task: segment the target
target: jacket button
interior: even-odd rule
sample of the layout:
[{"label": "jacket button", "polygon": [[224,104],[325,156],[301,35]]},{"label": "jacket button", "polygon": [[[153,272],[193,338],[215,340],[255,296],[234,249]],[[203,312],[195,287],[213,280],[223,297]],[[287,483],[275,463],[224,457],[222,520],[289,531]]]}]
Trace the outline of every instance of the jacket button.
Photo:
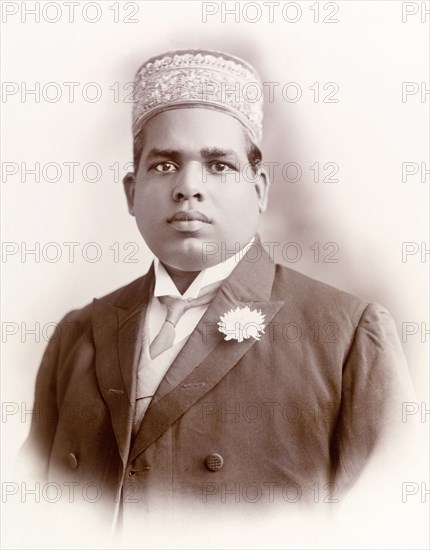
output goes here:
[{"label": "jacket button", "polygon": [[74,453],[70,453],[68,456],[68,460],[69,464],[72,469],[77,469],[78,465],[78,461],[76,456]]},{"label": "jacket button", "polygon": [[216,453],[213,453],[207,457],[205,463],[207,468],[211,471],[217,471],[221,469],[223,467],[224,461],[221,455]]}]

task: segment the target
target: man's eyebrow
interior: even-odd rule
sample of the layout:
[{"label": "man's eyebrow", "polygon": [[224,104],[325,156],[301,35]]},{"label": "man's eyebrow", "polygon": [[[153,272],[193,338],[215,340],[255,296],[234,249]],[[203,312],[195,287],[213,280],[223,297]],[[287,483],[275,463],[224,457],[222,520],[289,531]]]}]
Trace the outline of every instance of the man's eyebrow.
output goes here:
[{"label": "man's eyebrow", "polygon": [[[204,148],[200,150],[200,154],[203,159],[224,158],[228,157],[238,161],[238,156],[236,152],[232,149],[223,149],[216,147],[211,147],[209,148]],[[178,161],[184,156],[184,153],[175,149],[152,148],[147,154],[147,158],[152,158],[157,157],[166,158]]]},{"label": "man's eyebrow", "polygon": [[204,148],[200,150],[201,157],[205,159],[217,157],[219,158],[232,157],[238,161],[238,155],[234,150],[230,149],[222,149],[215,147],[212,148]]},{"label": "man's eyebrow", "polygon": [[179,151],[171,149],[167,149],[153,148],[148,152],[147,156],[148,158],[153,157],[160,157],[172,159],[176,160],[181,157],[181,153]]}]

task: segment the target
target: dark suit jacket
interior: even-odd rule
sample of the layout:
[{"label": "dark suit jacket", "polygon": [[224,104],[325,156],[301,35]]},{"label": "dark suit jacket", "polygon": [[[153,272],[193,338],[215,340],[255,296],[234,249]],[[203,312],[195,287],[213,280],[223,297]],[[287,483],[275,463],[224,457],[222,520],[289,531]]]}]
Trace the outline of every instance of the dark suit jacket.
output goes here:
[{"label": "dark suit jacket", "polygon": [[[143,321],[154,276],[153,268],[144,276],[89,305],[66,315],[48,346],[37,377],[34,418],[25,448],[37,452],[44,476],[51,481],[75,483],[80,496],[82,487],[95,487],[109,517],[117,515],[123,503],[131,503],[141,511],[164,510],[185,503],[208,506],[224,504],[315,502],[316,487],[319,491],[318,502],[336,502],[356,479],[393,422],[393,407],[399,404],[402,378],[407,370],[393,321],[386,310],[274,263],[264,251],[258,262],[242,260],[224,284],[161,383],[135,438],[131,440],[137,366],[142,340]],[[247,305],[264,313],[266,329],[260,340],[226,341],[217,324],[221,315],[231,309]]]}]

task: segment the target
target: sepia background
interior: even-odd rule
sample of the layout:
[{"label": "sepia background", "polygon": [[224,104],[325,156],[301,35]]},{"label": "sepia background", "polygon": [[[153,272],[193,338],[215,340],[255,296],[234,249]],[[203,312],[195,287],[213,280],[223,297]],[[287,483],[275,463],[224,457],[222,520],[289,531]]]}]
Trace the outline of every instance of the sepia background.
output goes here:
[{"label": "sepia background", "polygon": [[[253,2],[79,2],[72,21],[65,3],[29,2],[2,2],[2,158],[3,278],[2,323],[3,479],[12,479],[16,453],[28,433],[36,373],[49,336],[62,316],[144,274],[152,258],[128,212],[121,181],[132,158],[130,85],[137,68],[150,56],[175,48],[203,48],[226,51],[250,61],[273,90],[273,102],[266,97],[263,148],[264,161],[274,164],[269,206],[259,226],[262,242],[276,242],[276,260],[312,277],[385,306],[394,317],[407,359],[415,391],[421,440],[408,482],[425,483],[428,417],[421,418],[422,409],[428,406],[428,252],[428,79],[428,2],[372,1],[355,0],[331,2],[271,2],[257,5]],[[429,507],[418,495],[403,503],[401,486],[391,507],[362,522],[353,517],[329,532],[286,535],[280,522],[261,527],[260,540],[253,529],[239,534],[232,528],[228,540],[229,546],[329,547],[425,547],[424,519]],[[4,504],[10,527],[5,543],[13,548],[21,516]],[[208,547],[224,542],[202,532],[198,543]],[[25,13],[23,6],[39,5],[40,19]],[[395,519],[405,517],[410,529],[406,531]],[[372,506],[371,490],[363,508]],[[31,542],[42,547],[46,540]]]}]

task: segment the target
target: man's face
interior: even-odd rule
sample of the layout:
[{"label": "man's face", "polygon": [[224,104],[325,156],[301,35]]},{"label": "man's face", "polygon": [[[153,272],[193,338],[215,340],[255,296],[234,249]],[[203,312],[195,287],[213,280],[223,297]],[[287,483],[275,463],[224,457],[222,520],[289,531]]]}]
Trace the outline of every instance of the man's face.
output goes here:
[{"label": "man's face", "polygon": [[144,127],[144,144],[137,173],[134,179],[125,184],[130,213],[135,216],[140,232],[153,253],[167,266],[186,271],[198,271],[216,264],[231,256],[227,253],[244,246],[256,232],[259,216],[265,207],[267,190],[265,176],[255,177],[247,159],[245,132],[241,123],[233,117],[218,111],[202,108],[185,108],[162,112],[149,120]]}]

